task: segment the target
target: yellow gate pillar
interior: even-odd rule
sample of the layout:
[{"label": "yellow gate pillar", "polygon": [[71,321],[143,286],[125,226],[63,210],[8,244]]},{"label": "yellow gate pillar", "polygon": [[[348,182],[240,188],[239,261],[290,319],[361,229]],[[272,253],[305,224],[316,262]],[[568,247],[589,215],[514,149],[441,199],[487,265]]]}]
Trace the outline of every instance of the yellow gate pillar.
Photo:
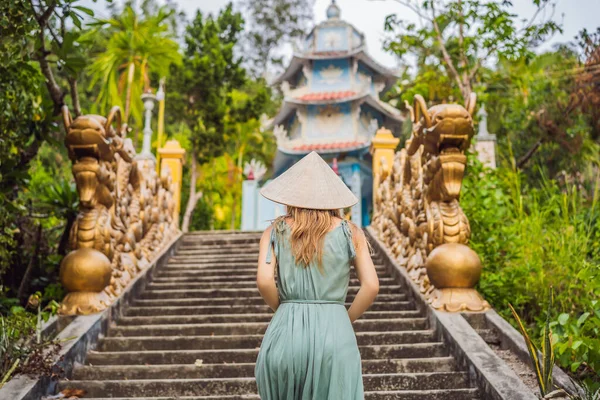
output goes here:
[{"label": "yellow gate pillar", "polygon": [[173,182],[175,186],[173,195],[173,199],[175,203],[174,212],[174,216],[173,216],[176,226],[179,227],[179,220],[181,197],[182,178],[183,160],[186,151],[181,146],[177,140],[170,140],[166,142],[164,147],[158,149],[161,165],[160,164],[161,175],[164,168],[169,168]]},{"label": "yellow gate pillar", "polygon": [[376,208],[375,197],[379,183],[390,173],[394,160],[395,150],[401,140],[393,136],[392,132],[384,127],[383,127],[378,130],[373,138],[370,151],[372,155],[373,190],[374,208]]}]

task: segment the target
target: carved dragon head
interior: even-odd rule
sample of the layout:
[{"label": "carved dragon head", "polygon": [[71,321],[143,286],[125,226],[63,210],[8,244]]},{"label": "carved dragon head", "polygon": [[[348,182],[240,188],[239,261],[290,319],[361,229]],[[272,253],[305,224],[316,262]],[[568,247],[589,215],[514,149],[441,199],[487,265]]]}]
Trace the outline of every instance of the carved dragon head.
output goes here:
[{"label": "carved dragon head", "polygon": [[407,150],[409,155],[414,155],[422,145],[426,163],[426,173],[424,177],[427,188],[426,195],[430,201],[451,201],[459,197],[467,159],[463,152],[469,147],[474,134],[473,115],[476,104],[476,93],[471,93],[464,107],[457,104],[445,104],[433,106],[428,109],[422,96],[416,95],[412,112],[413,116],[413,131]]},{"label": "carved dragon head", "polygon": [[[127,127],[122,123],[121,114],[119,107],[113,107],[107,118],[97,115],[88,115],[78,116],[74,121],[68,109],[65,105],[62,110],[63,114],[63,120],[66,132],[65,143],[69,152],[69,156],[73,163],[73,172],[77,186],[82,206],[92,209],[97,204],[101,204],[110,209],[114,201],[111,188],[110,170],[105,165],[114,161],[116,152],[126,161],[131,162],[135,152],[129,140],[125,138]],[[116,129],[112,124],[116,123]]]},{"label": "carved dragon head", "polygon": [[445,104],[432,106],[428,109],[422,96],[416,95],[414,101],[414,106],[412,111],[413,129],[411,140],[408,150],[409,155],[413,155],[422,143],[425,152],[434,155],[450,152],[463,152],[469,147],[470,141],[474,134],[473,121],[473,115],[476,104],[476,93],[471,93],[464,107],[458,104]]},{"label": "carved dragon head", "polygon": [[[87,115],[79,116],[73,120],[67,107],[63,105],[63,121],[66,133],[65,143],[69,151],[69,156],[73,162],[83,157],[91,157],[105,161],[112,161],[114,157],[115,152],[119,152],[124,158],[129,158],[130,154],[129,149],[124,149],[124,140],[127,129],[126,125],[122,123],[121,112],[118,106],[113,107],[106,118],[99,115]],[[113,126],[114,121],[116,124],[116,130]]]}]

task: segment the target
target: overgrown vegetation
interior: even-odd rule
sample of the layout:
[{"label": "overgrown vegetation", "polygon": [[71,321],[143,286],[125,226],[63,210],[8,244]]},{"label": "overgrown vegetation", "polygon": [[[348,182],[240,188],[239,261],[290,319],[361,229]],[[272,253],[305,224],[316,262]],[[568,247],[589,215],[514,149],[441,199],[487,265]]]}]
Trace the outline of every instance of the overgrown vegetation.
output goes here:
[{"label": "overgrown vegetation", "polygon": [[[59,304],[54,301],[49,301],[46,306],[42,307],[43,296],[38,292],[30,297],[27,306],[33,312],[29,312],[23,307],[12,304],[10,300],[2,300],[1,306],[3,315],[0,315],[0,388],[15,374],[25,374],[33,376],[57,376],[62,372],[52,367],[61,348],[61,343],[51,338],[43,337],[42,330],[43,322],[47,322],[50,317],[56,313]],[[7,316],[3,316],[6,312]]]},{"label": "overgrown vegetation", "polygon": [[[485,268],[478,288],[487,299],[508,321],[513,319],[507,304],[512,304],[533,338],[539,338],[546,320],[547,292],[554,287],[555,296],[549,322],[557,361],[578,379],[584,379],[594,388],[600,386],[599,343],[600,253],[599,160],[600,92],[597,82],[600,76],[600,32],[582,31],[573,42],[555,46],[551,51],[536,53],[537,47],[562,28],[553,18],[552,3],[546,0],[533,1],[535,12],[523,22],[515,18],[511,2],[492,2],[457,0],[430,1],[394,0],[399,6],[398,13],[387,18],[386,29],[389,34],[386,47],[406,64],[405,79],[388,98],[411,101],[416,93],[424,95],[429,105],[463,100],[471,91],[477,92],[479,104],[484,103],[489,114],[489,131],[497,135],[501,168],[487,171],[471,154],[460,201],[472,227],[471,245],[482,258]],[[403,12],[414,13],[422,23],[415,24],[403,19]],[[408,68],[414,55],[417,59],[416,73]]]},{"label": "overgrown vegetation", "polygon": [[484,296],[508,321],[513,319],[507,304],[512,304],[527,326],[532,330],[532,337],[537,339],[544,328],[548,289],[554,288],[554,302],[549,315],[557,361],[577,378],[590,380],[600,384],[600,345],[598,320],[600,313],[598,302],[600,295],[600,216],[598,179],[592,192],[584,192],[578,183],[566,182],[562,183],[546,178],[538,167],[540,185],[536,188],[523,180],[523,173],[510,164],[495,170],[486,169],[472,154],[461,197],[461,204],[470,221],[472,232],[470,244],[482,259],[485,268],[478,288]]}]

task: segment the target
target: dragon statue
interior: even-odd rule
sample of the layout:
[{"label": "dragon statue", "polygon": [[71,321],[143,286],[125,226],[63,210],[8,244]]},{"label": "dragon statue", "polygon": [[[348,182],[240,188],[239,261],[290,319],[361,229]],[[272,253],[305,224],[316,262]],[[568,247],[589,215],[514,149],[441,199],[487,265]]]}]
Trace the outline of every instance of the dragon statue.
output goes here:
[{"label": "dragon statue", "polygon": [[480,276],[482,267],[478,255],[467,246],[470,235],[469,221],[460,206],[459,197],[467,160],[465,152],[469,147],[474,134],[473,119],[477,96],[473,92],[464,106],[456,104],[442,104],[427,108],[425,101],[420,95],[415,96],[414,107],[409,107],[413,126],[411,137],[407,140],[404,148],[387,158],[374,155],[375,178],[373,228],[411,278],[415,282],[434,308],[447,311],[484,311],[491,306],[473,289]]},{"label": "dragon statue", "polygon": [[72,169],[79,197],[79,213],[70,233],[70,251],[61,262],[60,276],[61,281],[68,292],[61,305],[60,314],[88,314],[102,311],[122,292],[138,273],[149,265],[156,254],[178,231],[174,214],[174,187],[169,169],[162,169],[160,178],[157,173],[154,159],[137,156],[131,140],[126,137],[127,127],[122,122],[120,108],[115,106],[106,118],[98,115],[82,115],[73,120],[68,109],[63,107],[63,120],[66,132],[65,143],[73,165]]}]

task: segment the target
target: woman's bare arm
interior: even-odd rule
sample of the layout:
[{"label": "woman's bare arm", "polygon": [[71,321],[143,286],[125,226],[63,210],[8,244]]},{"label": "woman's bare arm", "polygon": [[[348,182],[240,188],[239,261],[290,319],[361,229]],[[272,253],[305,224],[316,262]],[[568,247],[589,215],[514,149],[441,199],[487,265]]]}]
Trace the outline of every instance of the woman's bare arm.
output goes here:
[{"label": "woman's bare arm", "polygon": [[359,229],[352,226],[353,234],[356,251],[355,266],[360,284],[360,288],[348,312],[351,321],[354,322],[369,308],[374,301],[379,291],[379,282],[374,264],[371,258],[368,245],[364,233]]},{"label": "woman's bare arm", "polygon": [[274,249],[271,248],[272,254],[270,265],[266,262],[266,258],[269,248],[272,247],[270,240],[271,231],[274,228],[270,227],[263,233],[260,243],[257,276],[257,284],[259,292],[266,303],[273,311],[276,311],[279,305],[279,296],[275,281],[275,270],[277,261],[274,253]]}]

